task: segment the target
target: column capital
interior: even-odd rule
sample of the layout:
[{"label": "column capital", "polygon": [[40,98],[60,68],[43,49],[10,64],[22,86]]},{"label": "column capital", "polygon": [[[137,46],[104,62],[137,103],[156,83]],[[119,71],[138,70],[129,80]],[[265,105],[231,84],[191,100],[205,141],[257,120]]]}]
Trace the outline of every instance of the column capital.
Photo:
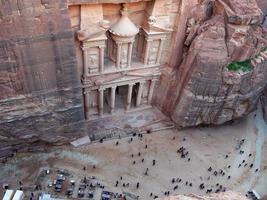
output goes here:
[{"label": "column capital", "polygon": [[148,42],[152,42],[154,40],[152,39],[145,38],[146,41]]},{"label": "column capital", "polygon": [[140,82],[139,80],[139,84],[144,84],[145,82],[145,80],[141,80]]},{"label": "column capital", "polygon": [[84,51],[88,50],[89,49],[91,48],[87,46],[85,47],[86,46],[81,46],[81,49]]},{"label": "column capital", "polygon": [[116,44],[118,45],[122,45],[124,43],[122,42],[115,41]]},{"label": "column capital", "polygon": [[88,94],[92,91],[90,90],[85,90],[87,91],[83,91],[83,94]]}]

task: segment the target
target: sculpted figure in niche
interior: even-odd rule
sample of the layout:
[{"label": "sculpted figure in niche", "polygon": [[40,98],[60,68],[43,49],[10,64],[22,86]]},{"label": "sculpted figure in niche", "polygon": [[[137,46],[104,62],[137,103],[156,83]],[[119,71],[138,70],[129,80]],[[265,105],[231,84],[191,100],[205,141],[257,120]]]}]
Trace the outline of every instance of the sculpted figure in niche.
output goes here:
[{"label": "sculpted figure in niche", "polygon": [[94,66],[96,63],[96,58],[95,60],[94,56],[89,56],[89,64],[90,66]]}]

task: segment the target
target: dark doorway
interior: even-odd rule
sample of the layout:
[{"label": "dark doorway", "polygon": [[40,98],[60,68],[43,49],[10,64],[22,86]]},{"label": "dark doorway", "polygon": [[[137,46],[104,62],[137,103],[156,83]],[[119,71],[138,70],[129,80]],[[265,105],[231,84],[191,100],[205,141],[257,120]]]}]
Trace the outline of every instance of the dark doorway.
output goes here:
[{"label": "dark doorway", "polygon": [[118,86],[116,89],[115,105],[115,111],[118,110],[125,110],[127,102],[128,89],[128,85],[124,85],[122,86]]}]

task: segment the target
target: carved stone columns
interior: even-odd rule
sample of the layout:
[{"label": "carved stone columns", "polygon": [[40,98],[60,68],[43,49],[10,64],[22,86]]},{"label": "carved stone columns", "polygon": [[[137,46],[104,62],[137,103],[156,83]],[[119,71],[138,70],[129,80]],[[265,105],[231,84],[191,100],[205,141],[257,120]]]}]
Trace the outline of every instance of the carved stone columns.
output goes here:
[{"label": "carved stone columns", "polygon": [[129,110],[131,106],[132,95],[133,87],[134,84],[129,84],[128,86],[128,90],[127,101],[126,110]]},{"label": "carved stone columns", "polygon": [[116,86],[112,86],[114,87],[111,87],[111,97],[110,95],[111,100],[110,98],[111,104],[111,111],[110,109],[111,114],[114,113],[115,105],[115,98],[116,94],[115,96],[116,92]]},{"label": "carved stone columns", "polygon": [[128,45],[128,57],[127,59],[128,63],[127,61],[128,67],[129,69],[131,65],[132,54],[133,44],[133,42],[130,42]]},{"label": "carved stone columns", "polygon": [[117,51],[116,66],[118,70],[120,68],[121,58],[122,43],[117,43]]},{"label": "carved stone columns", "polygon": [[152,99],[155,86],[156,80],[152,79],[150,83],[149,89],[148,100],[148,104],[151,104]]},{"label": "carved stone columns", "polygon": [[160,60],[162,52],[163,46],[163,39],[160,39],[160,42],[158,51],[156,60],[156,64],[160,64]]},{"label": "carved stone columns", "polygon": [[104,47],[103,46],[99,46],[99,52],[100,50],[99,57],[99,63],[100,71],[99,69],[100,73],[103,73],[104,71]]},{"label": "carved stone columns", "polygon": [[137,107],[139,107],[141,103],[142,96],[143,90],[144,82],[140,82],[139,85],[137,97],[136,104]]},{"label": "carved stone columns", "polygon": [[150,45],[151,41],[149,40],[147,40],[147,44],[145,48],[144,62],[144,65],[148,65],[148,61],[149,55]]},{"label": "carved stone columns", "polygon": [[89,119],[89,108],[90,110],[89,106],[90,108],[89,101],[89,93],[84,93],[84,102],[85,114],[85,118],[88,119]]},{"label": "carved stone columns", "polygon": [[104,90],[105,89],[102,88],[98,89],[98,100],[99,114],[101,116],[103,116],[103,112],[104,102]]}]

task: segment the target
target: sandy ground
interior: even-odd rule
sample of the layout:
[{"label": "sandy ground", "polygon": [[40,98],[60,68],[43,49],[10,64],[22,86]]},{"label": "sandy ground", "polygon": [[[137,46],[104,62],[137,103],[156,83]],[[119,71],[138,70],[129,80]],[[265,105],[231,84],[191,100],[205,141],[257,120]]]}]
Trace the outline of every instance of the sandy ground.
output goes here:
[{"label": "sandy ground", "polygon": [[[255,187],[263,194],[267,192],[266,178],[267,154],[266,141],[259,156],[256,153],[256,144],[258,137],[258,130],[255,124],[256,117],[252,114],[248,117],[235,123],[214,127],[202,127],[180,131],[173,129],[143,135],[143,138],[133,137],[132,143],[129,138],[125,138],[118,140],[105,141],[104,143],[97,143],[77,148],[68,146],[53,148],[49,149],[47,153],[26,154],[19,154],[15,157],[10,159],[7,163],[1,166],[0,177],[0,184],[9,183],[12,188],[18,188],[18,180],[22,181],[24,188],[28,188],[36,183],[38,175],[42,169],[49,168],[53,171],[57,169],[68,169],[73,175],[73,179],[80,180],[85,176],[96,176],[99,181],[109,190],[120,193],[124,191],[138,195],[142,199],[153,199],[154,195],[163,197],[165,191],[170,191],[170,194],[186,194],[190,193],[205,194],[207,189],[212,189],[213,192],[221,186],[227,190],[233,190],[245,193],[249,190]],[[183,146],[189,152],[185,159],[176,151]],[[236,149],[239,143],[242,139],[246,140],[239,150]],[[178,178],[183,180],[179,183],[172,183],[173,178]],[[204,191],[198,188],[202,182],[205,186]],[[123,183],[129,183],[129,187],[123,187]],[[261,158],[259,163],[257,163],[257,155]],[[219,173],[216,177],[213,173],[215,170]],[[141,185],[137,190],[136,186],[137,182]],[[244,151],[244,155],[239,153],[240,149]],[[208,167],[212,167],[212,172],[208,171]],[[148,175],[145,175],[146,168],[148,168]],[[225,175],[219,174],[222,169]],[[260,168],[258,172],[254,172],[256,168]],[[118,179],[118,187],[114,187]],[[175,185],[178,185],[178,189],[174,190]],[[153,166],[153,160],[157,163]],[[153,192],[153,198],[149,195]],[[251,163],[255,166],[250,168]],[[86,168],[85,172],[83,169],[84,165]],[[119,145],[115,144],[119,140]],[[226,154],[230,157],[225,158]],[[95,170],[92,165],[96,166]],[[227,176],[231,176],[229,180]]]}]

